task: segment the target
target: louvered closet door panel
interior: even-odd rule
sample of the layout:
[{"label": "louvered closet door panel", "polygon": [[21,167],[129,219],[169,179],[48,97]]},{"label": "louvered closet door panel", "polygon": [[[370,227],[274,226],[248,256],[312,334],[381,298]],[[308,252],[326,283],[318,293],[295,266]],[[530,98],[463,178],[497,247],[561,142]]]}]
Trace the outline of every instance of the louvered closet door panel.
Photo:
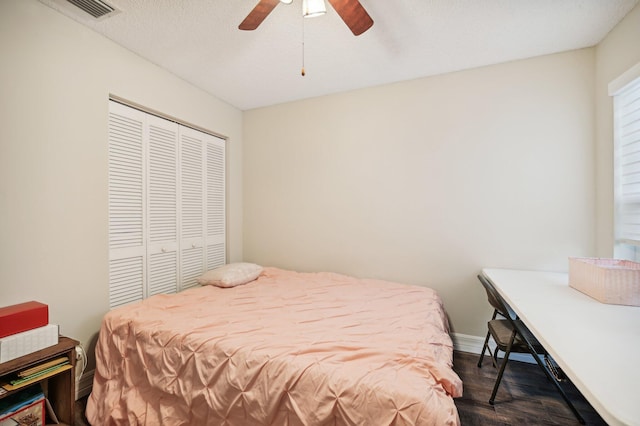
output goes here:
[{"label": "louvered closet door panel", "polygon": [[226,227],[225,218],[225,140],[209,135],[206,141],[206,219],[206,269],[208,270],[225,264],[226,256],[225,244],[226,236],[225,231]]},{"label": "louvered closet door panel", "polygon": [[149,260],[148,268],[149,272],[149,295],[175,293],[177,292],[178,272],[177,250],[174,249],[173,251],[152,253],[148,254]]},{"label": "louvered closet door panel", "polygon": [[147,246],[148,264],[148,285],[149,295],[164,293],[175,293],[178,289],[178,209],[177,158],[179,125],[175,123],[153,116],[148,116],[148,184],[147,188],[148,242]]},{"label": "louvered closet door panel", "polygon": [[205,204],[205,141],[206,134],[181,126],[179,135],[180,143],[180,214],[180,255],[181,285],[182,289],[196,285],[196,278],[204,272]]},{"label": "louvered closet door panel", "polygon": [[113,249],[142,246],[144,237],[143,209],[144,205],[144,183],[143,179],[144,167],[143,141],[144,135],[144,115],[128,112],[129,108],[113,103],[110,108],[109,121],[109,248]]},{"label": "louvered closet door panel", "polygon": [[202,137],[189,128],[181,128],[180,140],[181,144],[181,186],[182,190],[181,197],[182,219],[181,235],[183,239],[188,238],[201,238],[204,234],[203,217],[204,205],[203,201],[204,189],[203,158],[203,144]]},{"label": "louvered closet door panel", "polygon": [[110,259],[109,266],[109,279],[110,299],[109,301],[110,309],[126,304],[137,301],[142,300],[144,296],[143,292],[144,286],[144,256],[136,256],[127,258],[115,259]]},{"label": "louvered closet door panel", "polygon": [[142,299],[144,295],[145,269],[145,221],[144,217],[145,193],[144,162],[145,114],[114,102],[110,102],[108,131],[109,155],[108,169],[109,173],[108,203],[109,207],[109,272],[110,306],[114,307],[127,303]]},{"label": "louvered closet door panel", "polygon": [[181,262],[182,284],[181,289],[189,288],[197,285],[197,279],[204,272],[203,263],[203,246],[195,246],[181,249]]}]

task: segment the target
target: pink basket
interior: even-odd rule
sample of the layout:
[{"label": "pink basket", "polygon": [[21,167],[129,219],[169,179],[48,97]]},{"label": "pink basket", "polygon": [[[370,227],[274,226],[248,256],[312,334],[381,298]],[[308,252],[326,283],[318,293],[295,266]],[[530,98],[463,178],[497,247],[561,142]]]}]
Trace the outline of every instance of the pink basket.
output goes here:
[{"label": "pink basket", "polygon": [[569,285],[603,303],[636,306],[640,306],[640,263],[624,260],[600,258],[577,258],[569,257]]}]

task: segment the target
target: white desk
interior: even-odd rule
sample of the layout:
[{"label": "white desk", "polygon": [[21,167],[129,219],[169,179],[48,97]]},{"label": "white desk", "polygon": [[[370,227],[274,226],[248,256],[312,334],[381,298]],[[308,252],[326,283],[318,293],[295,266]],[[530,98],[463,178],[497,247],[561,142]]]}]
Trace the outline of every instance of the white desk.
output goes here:
[{"label": "white desk", "polygon": [[603,304],[568,286],[568,274],[543,272],[496,269],[483,269],[482,273],[486,277],[554,359],[603,419],[612,425],[640,425],[640,307]]}]

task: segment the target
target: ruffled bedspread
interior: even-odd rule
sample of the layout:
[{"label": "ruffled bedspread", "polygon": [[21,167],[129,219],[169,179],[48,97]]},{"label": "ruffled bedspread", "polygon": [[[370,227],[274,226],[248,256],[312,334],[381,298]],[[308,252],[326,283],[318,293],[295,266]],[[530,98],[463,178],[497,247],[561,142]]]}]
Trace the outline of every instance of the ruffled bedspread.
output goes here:
[{"label": "ruffled bedspread", "polygon": [[452,369],[452,346],[442,302],[433,289],[375,280],[354,278],[332,273],[299,273],[266,267],[258,280],[241,286],[224,289],[212,286],[193,288],[175,295],[158,295],[141,302],[110,311],[103,320],[96,349],[97,365],[86,413],[91,425],[451,425],[460,424],[453,398],[462,395],[462,382]]}]

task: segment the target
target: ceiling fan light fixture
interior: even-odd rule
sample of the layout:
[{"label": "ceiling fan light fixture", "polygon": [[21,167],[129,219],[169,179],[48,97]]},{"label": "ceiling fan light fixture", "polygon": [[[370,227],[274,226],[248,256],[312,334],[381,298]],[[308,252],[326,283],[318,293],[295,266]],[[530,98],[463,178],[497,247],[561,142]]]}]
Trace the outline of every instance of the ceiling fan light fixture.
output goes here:
[{"label": "ceiling fan light fixture", "polygon": [[326,13],[326,8],[324,0],[303,0],[303,16],[306,18],[314,17],[322,15]]},{"label": "ceiling fan light fixture", "polygon": [[293,0],[280,0],[281,3],[287,4],[291,4]]}]

